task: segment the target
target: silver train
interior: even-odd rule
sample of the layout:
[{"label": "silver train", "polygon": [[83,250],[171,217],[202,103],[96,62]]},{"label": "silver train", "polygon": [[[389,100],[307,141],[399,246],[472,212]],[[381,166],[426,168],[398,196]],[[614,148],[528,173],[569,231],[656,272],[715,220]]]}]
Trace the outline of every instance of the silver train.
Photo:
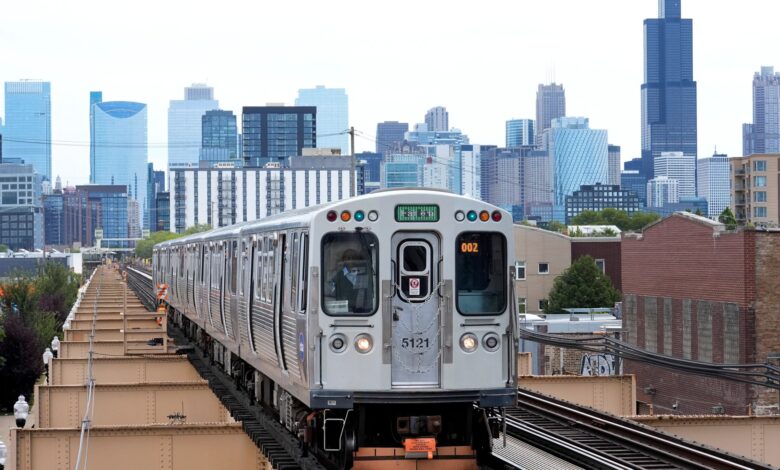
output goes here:
[{"label": "silver train", "polygon": [[169,285],[169,305],[175,316],[225,370],[261,404],[277,411],[280,420],[312,448],[327,453],[347,467],[360,448],[404,446],[405,440],[434,437],[438,446],[469,446],[477,452],[488,448],[502,421],[501,408],[516,403],[515,332],[510,262],[514,260],[511,217],[504,211],[480,201],[436,190],[389,190],[334,203],[290,211],[258,220],[173,240],[155,245],[153,258],[154,282]]}]

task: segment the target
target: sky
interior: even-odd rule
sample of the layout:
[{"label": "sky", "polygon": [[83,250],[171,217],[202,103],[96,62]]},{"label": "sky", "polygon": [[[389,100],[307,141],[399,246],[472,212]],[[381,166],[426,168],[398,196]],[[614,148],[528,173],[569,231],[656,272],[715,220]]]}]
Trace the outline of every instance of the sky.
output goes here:
[{"label": "sky", "polygon": [[[102,90],[104,100],[140,101],[148,105],[149,158],[158,169],[167,164],[167,112],[169,99],[183,99],[183,88],[197,81],[212,85],[222,108],[240,114],[240,107],[282,102],[293,106],[298,89],[319,85],[347,89],[350,122],[360,133],[355,145],[358,151],[373,151],[377,123],[387,120],[421,123],[428,108],[446,106],[451,124],[469,135],[472,143],[503,145],[505,120],[512,118],[534,118],[536,86],[553,80],[565,86],[568,116],[588,116],[592,128],[608,129],[610,143],[621,146],[623,162],[640,154],[640,86],[643,80],[643,19],[658,17],[656,0],[528,0],[475,2],[420,0],[239,2],[167,1],[102,2],[29,0],[24,2],[4,2],[0,21],[0,80],[41,79],[52,82],[53,173],[71,185],[89,182],[89,90]],[[682,16],[693,19],[694,77],[698,84],[698,146],[700,159],[714,152],[741,155],[741,123],[752,121],[752,75],[763,65],[780,65],[776,26],[780,3],[776,0],[682,0]]]}]

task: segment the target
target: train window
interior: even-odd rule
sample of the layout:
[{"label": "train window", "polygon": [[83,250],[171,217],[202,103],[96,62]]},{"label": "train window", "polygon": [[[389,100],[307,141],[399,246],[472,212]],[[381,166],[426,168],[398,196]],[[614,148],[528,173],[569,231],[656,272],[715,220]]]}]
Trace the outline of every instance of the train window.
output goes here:
[{"label": "train window", "polygon": [[297,306],[296,302],[298,283],[297,284],[298,276],[298,239],[299,233],[293,232],[289,244],[289,250],[288,250],[290,262],[290,277],[291,281],[290,286],[290,307],[293,312],[297,312]]},{"label": "train window", "polygon": [[322,238],[322,273],[323,311],[330,315],[370,315],[376,312],[378,304],[378,240],[374,234],[363,232],[354,233],[329,233]]},{"label": "train window", "polygon": [[460,313],[466,315],[495,314],[503,312],[506,308],[507,282],[506,240],[504,236],[498,233],[476,232],[463,232],[457,238],[455,247],[457,308]]},{"label": "train window", "polygon": [[238,241],[233,241],[230,248],[231,250],[230,265],[231,263],[230,282],[230,291],[233,295],[236,293],[238,265]]},{"label": "train window", "polygon": [[300,267],[299,298],[299,310],[302,314],[306,311],[307,303],[307,291],[308,283],[307,285],[308,259],[308,234],[302,233],[300,240],[300,254],[301,260]]},{"label": "train window", "polygon": [[206,249],[205,245],[201,245],[200,249],[201,253],[200,261],[201,265],[200,274],[200,280],[201,284],[205,284],[205,257]]}]

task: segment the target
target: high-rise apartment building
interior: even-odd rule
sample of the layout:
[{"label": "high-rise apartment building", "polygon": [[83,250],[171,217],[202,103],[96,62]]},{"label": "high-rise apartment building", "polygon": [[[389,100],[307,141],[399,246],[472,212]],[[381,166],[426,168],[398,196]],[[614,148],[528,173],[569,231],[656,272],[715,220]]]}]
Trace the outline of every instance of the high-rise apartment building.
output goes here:
[{"label": "high-rise apartment building", "polygon": [[506,121],[505,130],[505,140],[506,148],[514,148],[524,146],[534,145],[535,141],[535,122],[530,119],[512,119]]},{"label": "high-rise apartment building", "polygon": [[748,156],[730,158],[732,202],[733,212],[738,222],[742,224],[751,224],[756,226],[777,227],[780,222],[780,186],[778,182],[780,173],[780,154],[755,154]]},{"label": "high-rise apartment building", "polygon": [[608,144],[608,179],[607,184],[612,185],[620,185],[621,161],[621,147],[616,145]]},{"label": "high-rise apartment building", "polygon": [[232,111],[222,110],[209,110],[204,113],[201,120],[202,124],[202,135],[200,156],[200,160],[216,162],[225,161],[234,161],[240,158],[238,152],[238,143],[237,120]]},{"label": "high-rise apartment building", "polygon": [[344,88],[327,88],[321,85],[311,89],[300,89],[294,105],[299,106],[312,106],[317,108],[317,147],[322,148],[339,148],[342,155],[349,155],[351,151],[347,132],[349,128],[348,103],[348,96]]},{"label": "high-rise apartment building", "polygon": [[36,173],[47,180],[51,180],[51,94],[49,82],[28,80],[5,83],[5,123],[3,129],[3,151],[5,158],[22,159],[24,163],[33,165]]},{"label": "high-rise apartment building", "polygon": [[561,222],[565,222],[565,212],[566,196],[570,195],[584,185],[590,185],[608,181],[608,153],[607,130],[590,129],[588,118],[576,117],[553,118],[550,129],[545,130],[543,137],[543,146],[551,158],[553,185],[553,215],[554,219]]},{"label": "high-rise apartment building", "polygon": [[219,109],[219,102],[213,98],[213,88],[203,84],[194,84],[190,87],[185,87],[184,100],[170,100],[168,112],[168,165],[197,164],[201,148],[202,117],[207,111]]},{"label": "high-rise apartment building", "polygon": [[760,72],[755,72],[753,80],[753,124],[743,124],[743,155],[747,156],[754,153],[763,154],[780,152],[780,73],[775,73],[772,66],[762,66]]},{"label": "high-rise apartment building", "polygon": [[640,210],[641,206],[638,196],[634,191],[621,189],[619,185],[610,185],[597,184],[593,185],[582,185],[579,190],[573,192],[572,195],[566,197],[566,224],[571,224],[571,219],[586,211],[591,211],[598,212],[608,208],[612,208],[626,212],[630,215]]},{"label": "high-rise apartment building", "polygon": [[302,155],[304,148],[317,148],[317,109],[313,106],[298,106],[294,107],[276,106],[261,106],[259,107],[243,107],[242,126],[242,152],[245,165],[258,167],[270,162],[283,164],[288,157]]},{"label": "high-rise apartment building", "polygon": [[566,116],[565,91],[562,84],[551,83],[547,85],[539,84],[536,99],[536,119],[535,123],[536,129],[536,141],[537,145],[541,145],[542,135],[545,130],[551,127],[552,120]]},{"label": "high-rise apartment building", "polygon": [[[124,185],[126,196],[135,199],[139,204],[139,217],[145,229],[149,227],[148,215],[149,211],[147,192],[148,167],[147,108],[143,103],[120,101],[95,103],[92,107],[94,154],[91,163],[90,182],[97,185]],[[125,215],[127,210],[127,201],[124,205]]]},{"label": "high-rise apartment building", "polygon": [[689,156],[697,157],[697,89],[693,74],[692,19],[681,19],[681,0],[659,0],[659,18],[644,20],[644,82],[641,86],[642,173],[650,180],[654,175],[654,159],[659,157],[662,152],[681,152]]},{"label": "high-rise apartment building", "polygon": [[696,196],[696,158],[692,155],[687,155],[682,152],[663,152],[654,159],[654,173],[655,177],[664,176],[678,181],[678,194],[679,198],[691,198]]},{"label": "high-rise apartment building", "polygon": [[697,196],[707,199],[708,207],[708,213],[706,214],[709,218],[716,219],[725,208],[730,206],[730,165],[727,155],[721,154],[715,154],[711,157],[697,160]]},{"label": "high-rise apartment building", "polygon": [[647,208],[658,207],[664,207],[665,205],[679,203],[679,184],[678,180],[664,176],[657,176],[647,182]]},{"label": "high-rise apartment building", "polygon": [[403,142],[406,133],[409,129],[409,124],[396,121],[386,121],[377,124],[376,141],[376,153],[385,155],[389,153],[392,148],[397,144]]},{"label": "high-rise apartment building", "polygon": [[428,110],[425,116],[425,123],[429,131],[436,132],[449,131],[449,120],[448,113],[445,107],[437,106]]}]

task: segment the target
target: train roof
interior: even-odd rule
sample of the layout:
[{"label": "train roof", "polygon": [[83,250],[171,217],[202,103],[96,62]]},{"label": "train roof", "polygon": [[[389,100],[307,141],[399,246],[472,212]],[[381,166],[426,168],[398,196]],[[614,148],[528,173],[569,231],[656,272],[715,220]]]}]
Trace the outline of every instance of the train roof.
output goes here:
[{"label": "train roof", "polygon": [[329,202],[298,209],[288,210],[274,215],[251,221],[244,222],[159,243],[154,246],[159,248],[201,241],[208,241],[213,239],[238,237],[242,232],[253,232],[258,231],[268,226],[277,224],[281,220],[286,220],[285,226],[294,226],[304,224],[311,220],[313,215],[355,201],[369,201],[373,199],[412,195],[423,193],[428,196],[434,195],[445,196],[461,199],[465,202],[477,202],[487,205],[491,205],[467,196],[459,195],[446,190],[431,188],[394,188],[374,191],[368,194],[347,199]]}]

